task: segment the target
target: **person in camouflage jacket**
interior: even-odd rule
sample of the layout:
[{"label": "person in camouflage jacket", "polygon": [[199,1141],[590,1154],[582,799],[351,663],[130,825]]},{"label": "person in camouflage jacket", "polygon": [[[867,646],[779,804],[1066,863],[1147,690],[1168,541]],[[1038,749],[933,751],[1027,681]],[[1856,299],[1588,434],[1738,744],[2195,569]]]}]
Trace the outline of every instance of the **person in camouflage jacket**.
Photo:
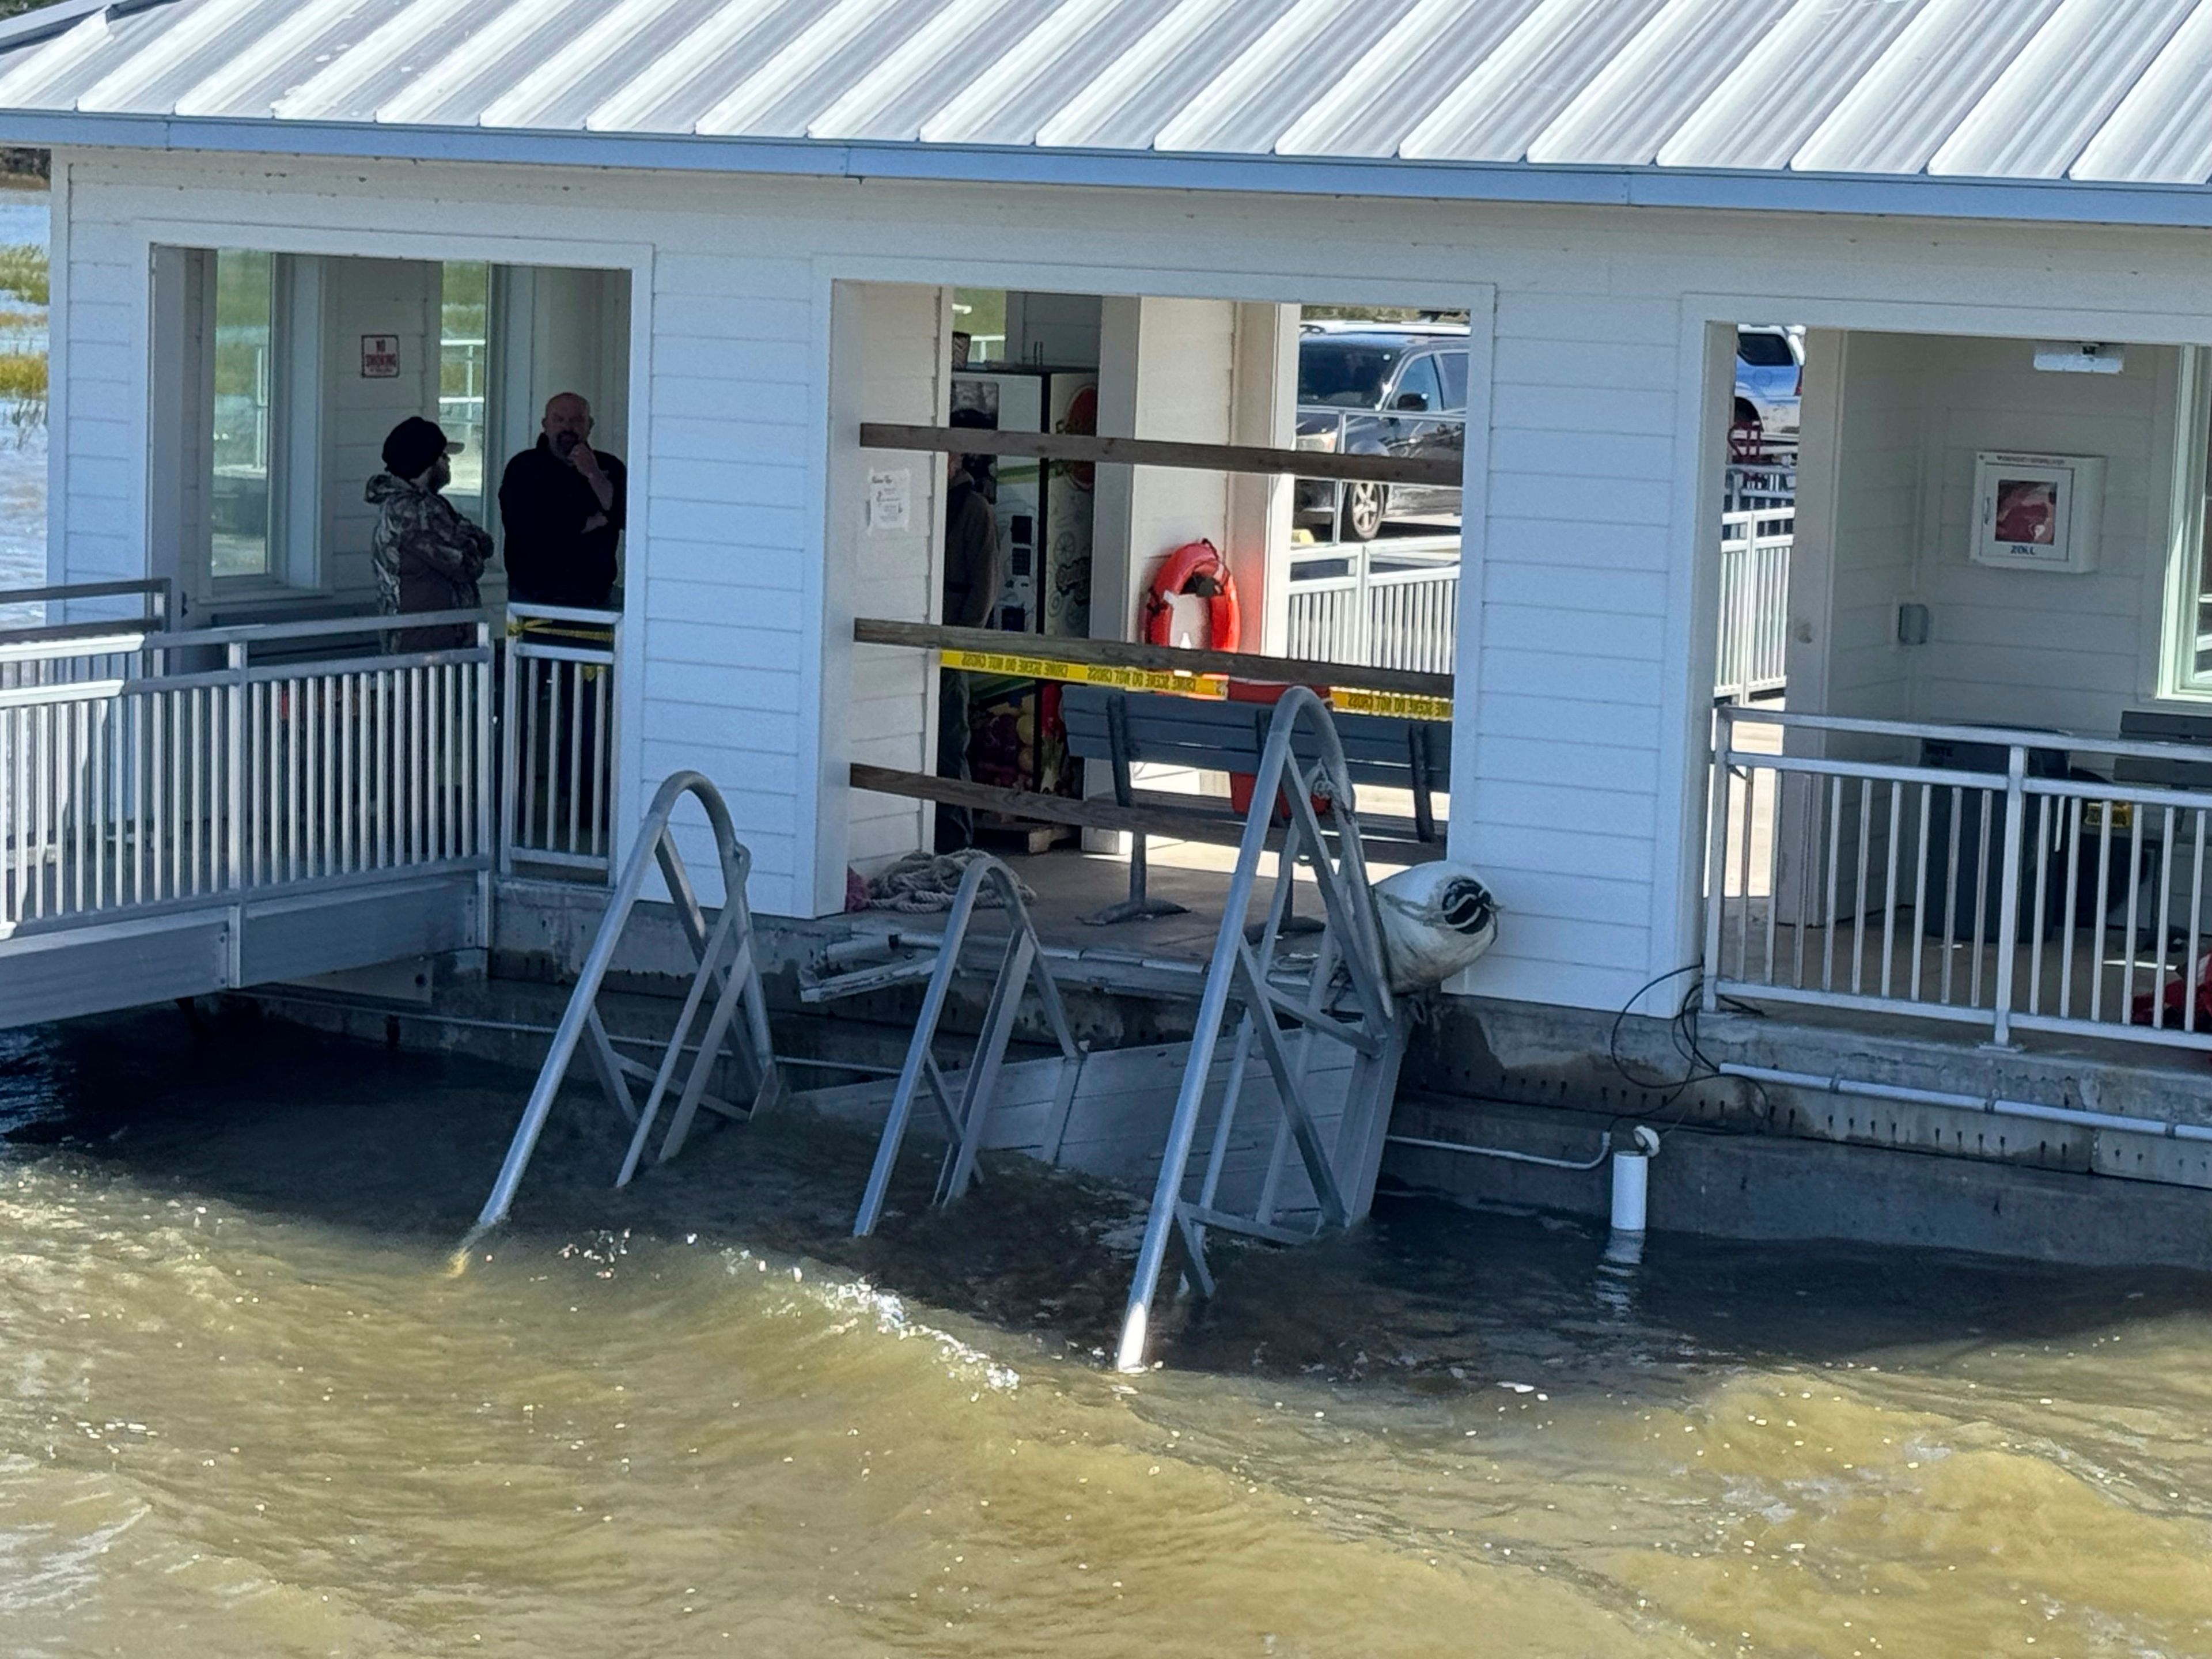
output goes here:
[{"label": "person in camouflage jacket", "polygon": [[[477,583],[493,550],[489,535],[459,513],[441,493],[451,477],[449,456],[459,449],[434,422],[410,416],[388,435],[382,452],[386,470],[368,480],[365,498],[380,511],[370,544],[382,615],[473,609],[481,603]],[[393,647],[402,651],[439,650],[470,643],[469,629],[436,628],[400,630]]]}]

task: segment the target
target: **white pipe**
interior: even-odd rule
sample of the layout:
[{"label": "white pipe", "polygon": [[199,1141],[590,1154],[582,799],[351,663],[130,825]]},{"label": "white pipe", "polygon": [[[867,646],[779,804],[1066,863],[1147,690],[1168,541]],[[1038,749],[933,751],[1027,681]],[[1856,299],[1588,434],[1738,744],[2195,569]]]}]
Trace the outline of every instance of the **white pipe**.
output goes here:
[{"label": "white pipe", "polygon": [[1507,1160],[1573,1171],[1586,1171],[1596,1169],[1605,1161],[1611,1146],[1610,1133],[1601,1135],[1599,1154],[1586,1162],[1550,1158],[1500,1148],[1392,1134],[1385,1138],[1391,1144]]},{"label": "white pipe", "polygon": [[1718,1073],[1770,1085],[1840,1095],[1953,1108],[1996,1115],[2212,1143],[2212,1127],[2144,1117],[2100,1113],[1999,1097],[1943,1091],[1724,1062],[1717,1068]]},{"label": "white pipe", "polygon": [[[1640,1124],[1633,1131],[1631,1146],[1616,1150],[1613,1156],[1610,1226],[1615,1242],[1639,1241],[1647,1226],[1649,1166],[1662,1144],[1657,1131]],[[1632,1249],[1623,1242],[1627,1259],[1632,1260],[1641,1251]]]},{"label": "white pipe", "polygon": [[1613,1155],[1610,1224],[1614,1233],[1641,1235],[1646,1227],[1650,1154],[1643,1151],[1622,1149]]}]

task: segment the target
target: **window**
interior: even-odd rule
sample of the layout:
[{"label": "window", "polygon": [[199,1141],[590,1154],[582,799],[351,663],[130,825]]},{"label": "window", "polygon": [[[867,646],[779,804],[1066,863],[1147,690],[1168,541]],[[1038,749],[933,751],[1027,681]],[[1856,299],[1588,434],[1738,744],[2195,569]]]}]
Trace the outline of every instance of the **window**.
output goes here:
[{"label": "window", "polygon": [[1443,390],[1437,369],[1436,356],[1424,354],[1408,362],[1392,397],[1392,408],[1410,412],[1438,412],[1444,407]]},{"label": "window", "polygon": [[2212,513],[2208,497],[2212,483],[2212,349],[2193,348],[2182,350],[2177,453],[2170,518],[2169,574],[2159,695],[2166,696],[2212,697]]},{"label": "window", "polygon": [[1401,354],[1399,349],[1359,345],[1320,335],[1308,335],[1300,342],[1298,401],[1301,404],[1374,409],[1379,404],[1385,384]]},{"label": "window", "polygon": [[490,266],[483,263],[447,263],[442,266],[440,349],[439,423],[449,439],[464,444],[463,452],[452,459],[452,480],[445,493],[451,502],[475,522],[485,523],[489,435]]},{"label": "window", "polygon": [[1462,413],[1466,410],[1469,367],[1468,355],[1465,352],[1445,352],[1438,359],[1444,390],[1443,410],[1454,413]]},{"label": "window", "polygon": [[210,498],[212,574],[216,579],[266,578],[270,574],[273,532],[271,492],[276,381],[276,260],[267,253],[225,250],[215,254],[215,332],[213,379],[212,475]]},{"label": "window", "polygon": [[1788,338],[1778,332],[1745,330],[1738,332],[1738,356],[1742,362],[1754,368],[1795,368],[1796,360]]}]

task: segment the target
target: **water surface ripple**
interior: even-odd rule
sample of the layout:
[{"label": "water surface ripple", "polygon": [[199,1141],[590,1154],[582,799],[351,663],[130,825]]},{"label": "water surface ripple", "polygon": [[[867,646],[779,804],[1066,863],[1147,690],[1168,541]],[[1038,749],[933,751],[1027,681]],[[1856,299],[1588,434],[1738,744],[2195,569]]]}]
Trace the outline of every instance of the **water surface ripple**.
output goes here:
[{"label": "water surface ripple", "polygon": [[489,1182],[526,1081],[490,1068],[350,1048],[248,1024],[194,1029],[169,1012],[0,1038],[0,1644],[6,1655],[2212,1655],[2212,1341],[2201,1279],[2028,1267],[1926,1255],[1656,1240],[1640,1268],[1611,1268],[1583,1229],[1400,1198],[1359,1235],[1294,1255],[1255,1251],[1227,1264],[1223,1297],[1175,1336],[1168,1368],[1127,1383],[1099,1368],[1126,1273],[1127,1204],[1012,1165],[955,1213],[927,1216],[919,1158],[880,1240],[842,1237],[866,1165],[866,1142],[796,1121],[719,1131],[622,1195],[608,1191],[617,1127],[580,1097],[562,1109],[510,1231],[452,1278],[443,1262]]}]

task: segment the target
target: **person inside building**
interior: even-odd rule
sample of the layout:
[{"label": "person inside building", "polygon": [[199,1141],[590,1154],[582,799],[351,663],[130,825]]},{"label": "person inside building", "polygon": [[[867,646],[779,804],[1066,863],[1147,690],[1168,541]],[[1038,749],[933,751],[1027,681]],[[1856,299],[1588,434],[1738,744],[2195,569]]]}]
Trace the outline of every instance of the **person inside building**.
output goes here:
[{"label": "person inside building", "polygon": [[[475,609],[480,604],[478,581],[493,550],[490,536],[453,506],[441,493],[451,479],[449,457],[462,448],[429,420],[412,416],[392,428],[381,448],[385,470],[368,482],[365,498],[379,510],[370,544],[380,614],[392,615]],[[401,651],[441,650],[471,643],[472,630],[463,626],[398,630],[392,646]]]},{"label": "person inside building", "polygon": [[[993,627],[1006,575],[994,513],[983,489],[990,465],[987,458],[949,453],[942,622],[948,626],[985,628]],[[969,676],[957,671],[941,670],[937,770],[941,778],[969,779],[970,702]],[[940,805],[937,813],[936,840],[939,852],[964,848],[974,844],[973,812],[966,806]],[[949,424],[958,428],[990,428],[994,423],[979,410],[965,409],[952,411]]]},{"label": "person inside building", "polygon": [[514,457],[505,469],[497,495],[507,541],[505,555],[510,598],[527,603],[592,610],[611,609],[618,574],[617,549],[626,521],[626,472],[620,459],[592,447],[592,417],[588,402],[574,392],[563,392],[549,400],[544,413],[541,435],[533,447]]}]

